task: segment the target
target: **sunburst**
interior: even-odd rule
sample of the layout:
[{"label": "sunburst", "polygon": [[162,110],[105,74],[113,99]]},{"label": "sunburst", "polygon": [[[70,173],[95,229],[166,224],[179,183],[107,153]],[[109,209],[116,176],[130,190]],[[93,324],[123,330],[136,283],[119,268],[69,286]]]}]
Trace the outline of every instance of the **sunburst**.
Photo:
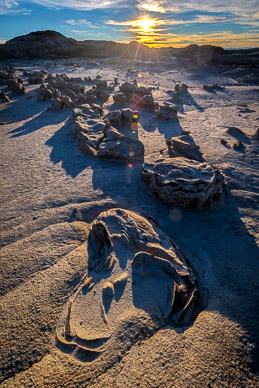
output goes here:
[{"label": "sunburst", "polygon": [[134,27],[139,28],[139,30],[143,31],[144,32],[148,32],[152,31],[152,28],[156,26],[158,24],[156,20],[155,19],[143,18],[142,19],[138,19],[134,21]]}]

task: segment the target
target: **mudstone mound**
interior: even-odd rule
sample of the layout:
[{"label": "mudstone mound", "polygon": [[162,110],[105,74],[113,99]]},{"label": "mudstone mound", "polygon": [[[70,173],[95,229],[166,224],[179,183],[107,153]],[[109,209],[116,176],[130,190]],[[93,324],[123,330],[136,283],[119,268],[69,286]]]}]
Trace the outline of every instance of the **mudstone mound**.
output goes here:
[{"label": "mudstone mound", "polygon": [[221,172],[213,166],[205,162],[201,162],[181,157],[163,159],[163,161],[151,164],[144,164],[142,171],[142,176],[148,187],[153,193],[170,206],[177,205],[187,207],[195,207],[199,208],[221,202],[224,198],[224,178]]},{"label": "mudstone mound", "polygon": [[137,213],[122,209],[113,209],[101,213],[92,224],[88,239],[88,268],[87,272],[75,289],[63,311],[55,333],[56,345],[61,349],[87,361],[94,359],[111,347],[114,352],[113,345],[117,338],[120,342],[120,347],[127,346],[123,338],[131,335],[132,327],[134,327],[134,337],[131,341],[131,345],[146,336],[168,324],[178,327],[186,326],[193,322],[203,307],[203,301],[194,269],[180,250],[170,238],[156,226]]},{"label": "mudstone mound", "polygon": [[72,114],[73,122],[71,129],[71,134],[77,141],[78,146],[82,153],[103,158],[108,158],[121,160],[134,161],[144,160],[144,147],[142,142],[132,136],[127,136],[117,130],[116,128],[112,127],[112,124],[120,124],[127,125],[129,128],[134,123],[134,131],[136,127],[135,112],[128,108],[120,110],[110,111],[104,118],[101,107],[96,104],[89,105],[85,104],[80,107],[75,109]]}]

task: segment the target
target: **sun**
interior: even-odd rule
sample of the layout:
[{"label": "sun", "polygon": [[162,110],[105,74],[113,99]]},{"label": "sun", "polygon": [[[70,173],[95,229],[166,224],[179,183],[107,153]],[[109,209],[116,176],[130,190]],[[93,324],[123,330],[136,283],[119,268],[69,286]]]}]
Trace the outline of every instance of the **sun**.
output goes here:
[{"label": "sun", "polygon": [[144,18],[143,19],[139,19],[135,21],[135,26],[140,28],[141,30],[147,32],[152,30],[150,29],[156,25],[156,21],[154,19]]}]

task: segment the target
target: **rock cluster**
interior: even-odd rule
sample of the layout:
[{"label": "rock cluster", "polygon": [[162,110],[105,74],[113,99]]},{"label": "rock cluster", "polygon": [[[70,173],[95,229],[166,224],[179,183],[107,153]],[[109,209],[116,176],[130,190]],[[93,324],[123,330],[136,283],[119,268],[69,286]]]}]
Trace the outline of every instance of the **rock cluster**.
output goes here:
[{"label": "rock cluster", "polygon": [[[122,105],[126,103],[137,104],[140,102],[139,106],[143,105],[143,107],[150,105],[150,103],[152,99],[153,98],[151,94],[152,88],[147,88],[143,86],[139,87],[134,83],[126,82],[119,87],[119,93],[113,95],[113,98],[114,102],[122,104]],[[145,98],[142,103],[140,101],[143,97],[148,95],[149,97],[146,99],[148,100],[145,104]]]},{"label": "rock cluster", "polygon": [[22,74],[27,75],[28,75],[28,83],[31,84],[43,84],[45,79],[45,77],[47,74],[48,73],[44,70],[40,70],[42,71],[36,71],[31,74],[32,73],[25,72]]},{"label": "rock cluster", "polygon": [[142,143],[132,136],[125,136],[118,130],[110,125],[123,123],[130,125],[132,121],[135,121],[135,116],[133,111],[129,109],[118,110],[109,112],[106,116],[103,116],[102,108],[96,104],[86,104],[74,109],[72,116],[73,122],[71,129],[71,134],[77,141],[78,146],[82,153],[103,158],[108,158],[134,161],[143,160],[144,154],[144,147]]},{"label": "rock cluster", "polygon": [[20,95],[25,93],[25,88],[23,84],[23,79],[19,78],[16,76],[14,68],[11,66],[6,66],[4,70],[0,71],[0,85],[5,85],[9,88],[16,94]]},{"label": "rock cluster", "polygon": [[186,95],[188,94],[188,85],[187,85],[183,83],[181,84],[176,84],[175,86],[175,90],[173,94],[173,100],[180,103],[182,102],[182,98]]},{"label": "rock cluster", "polygon": [[[39,89],[37,89],[38,97],[39,102],[48,99],[52,101],[49,110],[58,110],[67,107],[72,108],[79,104],[90,103],[95,103],[98,99],[107,100],[109,96],[108,91],[112,88],[108,85],[107,81],[98,79],[92,80],[91,77],[85,77],[84,80],[80,77],[69,78],[66,74],[58,74],[54,75],[49,73],[46,78],[47,84],[42,83]],[[95,84],[90,88],[82,85],[83,82],[92,82]]]},{"label": "rock cluster", "polygon": [[160,162],[152,164],[144,164],[142,171],[142,177],[151,191],[171,207],[177,205],[191,207],[201,207],[209,205],[215,202],[220,202],[224,196],[224,178],[220,171],[213,166],[204,162],[203,163],[182,157],[177,157],[173,158],[168,158]]}]

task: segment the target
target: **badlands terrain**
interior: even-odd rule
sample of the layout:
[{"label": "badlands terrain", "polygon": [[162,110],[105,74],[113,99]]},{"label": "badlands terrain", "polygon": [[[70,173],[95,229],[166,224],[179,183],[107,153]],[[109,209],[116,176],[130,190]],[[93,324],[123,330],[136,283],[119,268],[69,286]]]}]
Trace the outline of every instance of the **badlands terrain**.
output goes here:
[{"label": "badlands terrain", "polygon": [[[31,61],[15,60],[2,62],[0,67],[1,207],[0,313],[1,353],[1,387],[258,387],[258,323],[259,319],[258,300],[258,232],[258,137],[259,120],[258,97],[258,68],[223,65],[180,64],[172,62],[135,61],[114,59],[41,60]],[[170,174],[175,168],[177,176]]]}]

